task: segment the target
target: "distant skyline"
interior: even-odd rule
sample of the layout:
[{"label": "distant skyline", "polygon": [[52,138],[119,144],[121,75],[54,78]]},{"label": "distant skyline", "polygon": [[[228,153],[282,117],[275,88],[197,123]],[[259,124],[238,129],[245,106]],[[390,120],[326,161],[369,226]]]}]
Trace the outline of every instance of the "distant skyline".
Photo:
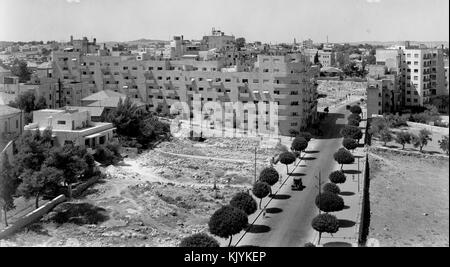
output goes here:
[{"label": "distant skyline", "polygon": [[415,41],[449,41],[449,0],[260,0],[81,0],[2,0],[0,11],[0,41],[7,41],[68,41],[72,34],[76,40],[85,36],[90,39],[94,37],[100,42],[116,41],[120,42],[147,39],[169,40],[175,35],[184,35],[185,39],[201,39],[203,35],[209,34],[213,27],[238,37],[244,37],[248,42],[259,41],[270,43],[293,42],[295,37],[298,42],[310,38],[316,42],[326,42],[328,36],[329,42],[394,41],[410,40]]}]

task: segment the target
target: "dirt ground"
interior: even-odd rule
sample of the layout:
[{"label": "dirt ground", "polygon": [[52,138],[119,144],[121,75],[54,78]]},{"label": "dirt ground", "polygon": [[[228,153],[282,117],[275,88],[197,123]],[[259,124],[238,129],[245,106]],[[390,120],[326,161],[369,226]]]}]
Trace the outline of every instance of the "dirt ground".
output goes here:
[{"label": "dirt ground", "polygon": [[325,98],[323,98],[318,101],[318,108],[330,106],[338,104],[343,101],[346,97],[346,95],[350,94],[361,96],[363,99],[366,92],[367,84],[366,82],[337,81],[331,81],[319,80],[318,93],[321,94],[325,94],[328,96]]},{"label": "dirt ground", "polygon": [[372,149],[370,156],[371,175],[370,186],[370,207],[371,213],[369,234],[368,238],[373,238],[379,241],[380,246],[393,246],[397,247],[408,246],[449,246],[449,159],[440,156],[420,155],[414,153],[387,151]]},{"label": "dirt ground", "polygon": [[[248,190],[254,178],[254,152],[255,140],[229,139],[220,140],[220,138],[210,139],[203,143],[198,143],[187,140],[175,140],[161,144],[154,150],[145,152],[135,158],[126,158],[121,166],[110,166],[105,169],[108,178],[87,190],[83,197],[68,204],[59,206],[37,223],[6,240],[0,240],[0,246],[159,246],[163,247],[177,246],[182,238],[193,233],[207,231],[207,223],[211,215],[222,205],[228,204],[231,198],[236,192]],[[259,149],[257,159],[257,173],[267,165],[268,159],[275,153],[275,149]],[[219,189],[216,193],[213,189],[215,179]],[[184,154],[179,156],[168,153]]]}]

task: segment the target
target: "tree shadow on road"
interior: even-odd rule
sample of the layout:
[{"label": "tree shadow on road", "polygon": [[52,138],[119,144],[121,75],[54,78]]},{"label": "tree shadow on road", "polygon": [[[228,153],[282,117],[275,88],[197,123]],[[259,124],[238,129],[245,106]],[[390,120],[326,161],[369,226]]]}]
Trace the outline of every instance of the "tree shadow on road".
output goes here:
[{"label": "tree shadow on road", "polygon": [[312,160],[316,160],[318,158],[314,157],[303,157],[302,160],[308,161]]},{"label": "tree shadow on road", "polygon": [[352,196],[356,194],[353,192],[343,191],[345,192],[340,192],[339,195],[346,196]]},{"label": "tree shadow on road", "polygon": [[291,173],[290,176],[297,177],[307,176],[305,175],[307,174],[302,173]]},{"label": "tree shadow on road", "polygon": [[353,221],[348,220],[344,219],[339,219],[339,227],[342,228],[349,228],[355,226],[356,223]]},{"label": "tree shadow on road", "polygon": [[324,247],[351,247],[353,246],[349,243],[345,242],[329,242],[322,245]]},{"label": "tree shadow on road", "polygon": [[343,170],[343,173],[348,174],[360,174],[363,172],[356,170]]},{"label": "tree shadow on road", "polygon": [[275,208],[266,208],[266,212],[270,214],[277,214],[282,212],[283,210],[279,208],[273,207]]},{"label": "tree shadow on road", "polygon": [[310,151],[305,151],[306,154],[316,154],[321,152],[316,150],[312,150]]},{"label": "tree shadow on road", "polygon": [[272,229],[268,226],[264,225],[251,225],[247,228],[247,232],[252,233],[258,234],[259,233],[266,233],[270,231]]},{"label": "tree shadow on road", "polygon": [[290,195],[282,194],[278,194],[276,195],[272,195],[271,198],[277,200],[286,200],[292,197]]}]

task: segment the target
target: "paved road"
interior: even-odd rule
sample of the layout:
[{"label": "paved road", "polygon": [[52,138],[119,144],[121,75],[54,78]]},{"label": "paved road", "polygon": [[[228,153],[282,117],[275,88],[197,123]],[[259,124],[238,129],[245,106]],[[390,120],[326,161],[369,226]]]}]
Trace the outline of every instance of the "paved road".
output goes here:
[{"label": "paved road", "polygon": [[[290,187],[292,183],[292,177],[288,178],[285,184],[279,188],[277,199],[269,199],[265,202],[268,208],[265,216],[256,214],[249,218],[250,223],[256,219],[255,224],[251,231],[237,237],[232,243],[238,246],[290,247],[302,246],[307,242],[311,242],[315,234],[311,226],[312,219],[319,213],[314,203],[315,198],[318,193],[317,185],[319,181],[314,177],[321,172],[322,181],[327,181],[329,173],[339,168],[333,158],[334,152],[341,147],[342,138],[338,135],[342,126],[346,124],[346,118],[347,112],[344,105],[331,112],[323,122],[321,126],[326,135],[320,139],[312,139],[303,160],[295,166],[292,166],[293,176],[301,176],[306,187],[303,191],[292,191]],[[286,167],[278,164],[276,169],[286,177]]]}]

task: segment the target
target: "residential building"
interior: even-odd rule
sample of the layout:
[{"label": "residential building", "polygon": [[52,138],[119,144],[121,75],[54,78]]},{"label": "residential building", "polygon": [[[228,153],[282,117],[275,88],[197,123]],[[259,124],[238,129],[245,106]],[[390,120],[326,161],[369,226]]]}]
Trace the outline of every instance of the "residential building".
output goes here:
[{"label": "residential building", "polygon": [[328,67],[335,66],[336,62],[336,60],[335,53],[331,51],[320,50],[316,49],[303,49],[301,52],[308,57],[310,62],[314,63],[315,56],[318,55],[319,62],[321,63],[323,67]]},{"label": "residential building", "polygon": [[[54,66],[53,73],[53,78],[60,79],[64,86],[79,85],[76,91],[77,97],[64,105],[84,106],[81,101],[90,95],[105,90],[121,93],[136,101],[145,102],[150,110],[156,110],[160,109],[168,111],[173,103],[180,101],[187,103],[192,108],[194,94],[200,95],[202,102],[211,102],[224,103],[228,102],[261,103],[277,102],[279,106],[278,121],[279,134],[289,135],[289,130],[298,130],[306,127],[316,119],[317,101],[317,84],[315,80],[319,74],[319,69],[309,63],[307,57],[298,53],[294,54],[280,53],[247,55],[234,58],[226,56],[222,53],[211,59],[201,61],[198,56],[192,57],[184,57],[177,60],[137,60],[136,57],[83,55],[79,52],[63,52],[59,51],[52,54]],[[226,49],[231,47],[233,38],[228,38],[220,32],[213,31],[213,38],[207,39],[208,47],[222,48]]]},{"label": "residential building", "polygon": [[386,113],[390,113],[394,114],[399,111],[401,104],[401,92],[398,86],[398,80],[399,76],[396,74],[390,74],[387,67],[379,65],[369,66],[369,70],[367,90],[367,113],[369,118],[375,115],[381,115]]},{"label": "residential building", "polygon": [[223,32],[219,30],[215,30],[215,28],[212,28],[211,34],[203,37],[203,41],[207,46],[207,50],[216,48],[220,50],[224,49],[225,50],[229,50],[234,48],[235,46],[235,37],[233,36],[227,35]]},{"label": "residential building", "polygon": [[25,131],[32,131],[50,129],[52,130],[53,144],[55,146],[62,146],[65,144],[73,144],[79,146],[90,148],[94,148],[98,145],[104,144],[113,138],[113,134],[115,130],[112,123],[94,122],[91,119],[91,115],[89,110],[81,110],[70,108],[66,109],[46,109],[35,111],[33,111],[33,122],[23,127]]},{"label": "residential building", "polygon": [[16,136],[21,134],[22,132],[24,120],[23,119],[23,112],[19,109],[13,108],[9,106],[5,105],[0,105],[0,138],[4,141],[9,141],[11,136]]}]

